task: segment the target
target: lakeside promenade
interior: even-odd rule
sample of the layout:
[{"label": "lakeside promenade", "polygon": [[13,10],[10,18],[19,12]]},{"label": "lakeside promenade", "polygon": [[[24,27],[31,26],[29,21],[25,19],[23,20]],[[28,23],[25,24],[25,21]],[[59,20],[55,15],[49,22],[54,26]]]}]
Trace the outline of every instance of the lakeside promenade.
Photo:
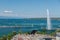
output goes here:
[{"label": "lakeside promenade", "polygon": [[53,40],[57,40],[56,39],[54,36],[46,35],[37,34],[33,35],[32,33],[32,35],[26,34],[28,35],[24,34],[18,34],[14,36],[11,40],[45,40],[45,38],[49,38]]}]

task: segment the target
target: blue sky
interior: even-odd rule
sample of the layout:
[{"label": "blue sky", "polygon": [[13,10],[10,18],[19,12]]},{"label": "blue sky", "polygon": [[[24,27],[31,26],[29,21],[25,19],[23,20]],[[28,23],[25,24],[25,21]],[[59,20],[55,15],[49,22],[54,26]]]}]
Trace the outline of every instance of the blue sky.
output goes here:
[{"label": "blue sky", "polygon": [[50,15],[50,17],[60,17],[60,0],[0,0],[0,17],[4,17],[13,18],[37,18],[46,17],[46,12],[47,14],[46,10],[49,9]]}]

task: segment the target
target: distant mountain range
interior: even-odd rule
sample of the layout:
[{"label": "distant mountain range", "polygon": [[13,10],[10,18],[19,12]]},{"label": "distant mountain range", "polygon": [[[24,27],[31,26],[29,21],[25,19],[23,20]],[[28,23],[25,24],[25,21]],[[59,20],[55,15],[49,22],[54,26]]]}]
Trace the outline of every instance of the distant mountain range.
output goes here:
[{"label": "distant mountain range", "polygon": [[18,17],[10,17],[4,16],[0,16],[0,19],[18,19]]},{"label": "distant mountain range", "polygon": [[[41,18],[26,18],[14,17],[10,17],[4,16],[0,16],[0,19],[39,19]],[[54,17],[51,19],[60,19],[60,17]],[[47,19],[45,18],[47,17],[43,18],[42,19]]]}]

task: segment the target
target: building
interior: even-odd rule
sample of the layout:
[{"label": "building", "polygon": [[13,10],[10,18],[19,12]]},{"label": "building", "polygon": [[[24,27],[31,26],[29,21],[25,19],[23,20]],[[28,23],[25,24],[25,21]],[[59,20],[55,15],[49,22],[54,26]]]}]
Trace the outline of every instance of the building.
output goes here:
[{"label": "building", "polygon": [[57,32],[56,35],[56,40],[60,40],[60,32]]}]

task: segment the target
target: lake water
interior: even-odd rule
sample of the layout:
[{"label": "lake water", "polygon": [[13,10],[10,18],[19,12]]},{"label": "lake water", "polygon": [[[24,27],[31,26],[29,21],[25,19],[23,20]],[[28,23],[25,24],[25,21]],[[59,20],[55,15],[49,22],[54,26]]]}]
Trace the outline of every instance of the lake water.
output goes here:
[{"label": "lake water", "polygon": [[[39,30],[43,28],[47,28],[47,20],[44,18],[39,18],[41,19],[37,18],[38,19],[32,18],[34,19],[0,19],[0,36],[4,35],[8,35],[7,34],[12,32],[13,31],[19,31],[19,30],[23,32],[25,32],[35,30]],[[51,27],[54,28],[60,28],[60,20],[58,19],[51,19]]]}]

